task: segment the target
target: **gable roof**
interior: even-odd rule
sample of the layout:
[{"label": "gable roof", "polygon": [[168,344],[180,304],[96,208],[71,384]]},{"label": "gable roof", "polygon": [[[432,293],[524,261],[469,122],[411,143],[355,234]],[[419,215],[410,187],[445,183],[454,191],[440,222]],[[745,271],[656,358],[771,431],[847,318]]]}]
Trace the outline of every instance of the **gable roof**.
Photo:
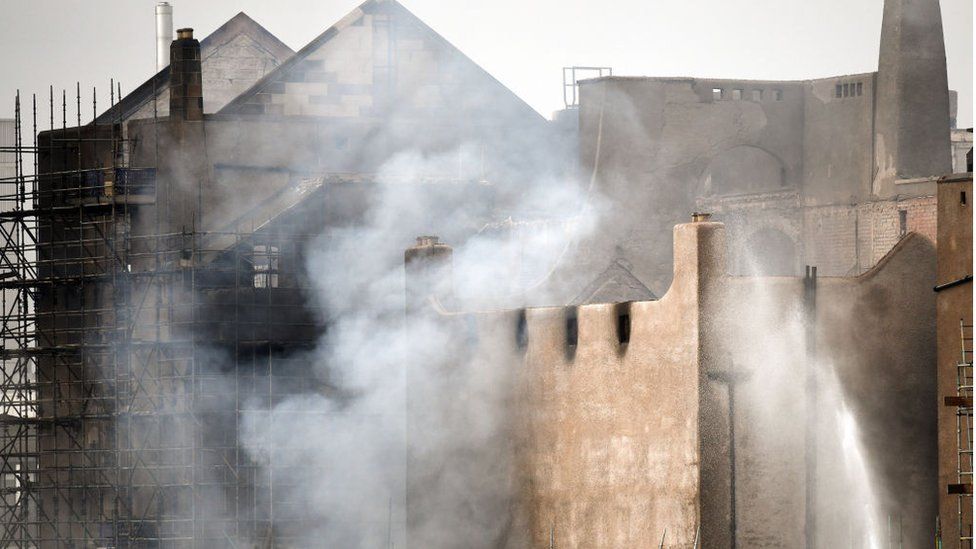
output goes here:
[{"label": "gable roof", "polygon": [[[277,59],[282,62],[293,56],[295,52],[266,29],[243,12],[239,12],[201,41],[201,53],[204,58],[208,50],[214,50],[228,43],[239,35],[247,35]],[[169,65],[158,72],[123,98],[117,103],[96,118],[95,124],[106,124],[127,119],[136,113],[151,100],[167,89],[169,85]]]},{"label": "gable roof", "polygon": [[626,261],[617,258],[570,302],[574,305],[597,303],[613,303],[635,301],[647,301],[658,299],[629,269]]},{"label": "gable roof", "polygon": [[249,89],[220,109],[218,113],[227,113],[240,114],[246,111],[243,107],[251,102],[256,96],[297,66],[311,54],[339,35],[342,30],[354,25],[365,15],[386,9],[414,24],[430,39],[467,62],[492,84],[508,94],[528,113],[542,121],[546,119],[514,93],[419,18],[395,0],[367,0],[361,4],[301,49],[293,56],[260,79]]}]

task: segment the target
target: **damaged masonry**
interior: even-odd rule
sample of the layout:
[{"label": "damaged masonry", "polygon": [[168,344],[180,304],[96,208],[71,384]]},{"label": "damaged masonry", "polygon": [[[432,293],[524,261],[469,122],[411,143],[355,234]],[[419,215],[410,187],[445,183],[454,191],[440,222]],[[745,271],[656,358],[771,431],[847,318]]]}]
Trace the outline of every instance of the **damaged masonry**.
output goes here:
[{"label": "damaged masonry", "polygon": [[547,120],[395,0],[368,0],[296,52],[242,12],[205,37],[172,26],[173,6],[156,5],[157,72],[135,90],[54,90],[15,97],[15,118],[1,136],[0,219],[3,340],[0,385],[0,547],[386,547],[716,547],[972,547],[972,132],[956,128],[956,95],[948,87],[939,1],[885,0],[878,70],[870,73],[792,81],[620,76],[607,68],[568,67],[566,108]]}]

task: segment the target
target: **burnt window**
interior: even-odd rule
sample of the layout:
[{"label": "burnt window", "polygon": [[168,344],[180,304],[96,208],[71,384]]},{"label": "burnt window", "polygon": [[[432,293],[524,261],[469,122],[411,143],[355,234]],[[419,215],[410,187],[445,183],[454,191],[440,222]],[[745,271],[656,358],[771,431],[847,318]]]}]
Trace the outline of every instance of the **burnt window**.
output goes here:
[{"label": "burnt window", "polygon": [[732,92],[732,99],[735,100],[742,100],[743,96],[743,90],[741,89],[733,89]]},{"label": "burnt window", "polygon": [[617,336],[619,344],[625,344],[629,343],[631,334],[631,319],[629,303],[626,303],[618,305],[617,316]]},{"label": "burnt window", "polygon": [[712,96],[714,100],[720,100],[724,98],[724,90],[721,88],[712,88]]},{"label": "burnt window", "polygon": [[907,224],[908,214],[907,210],[899,210],[899,236],[905,236],[907,233]]},{"label": "burnt window", "polygon": [[528,342],[528,338],[526,314],[523,309],[519,314],[516,324],[515,337],[517,349],[526,349]]},{"label": "burnt window", "polygon": [[754,101],[759,102],[762,100],[763,96],[763,90],[761,89],[754,89],[751,93],[753,102]]},{"label": "burnt window", "polygon": [[578,342],[578,320],[575,308],[571,308],[567,310],[565,322],[566,332],[566,344],[571,347],[575,347]]},{"label": "burnt window", "polygon": [[783,91],[779,89],[773,91],[774,99],[777,101],[782,101],[783,99]]},{"label": "burnt window", "polygon": [[279,281],[279,252],[278,247],[267,245],[254,245],[252,256],[253,272],[253,286],[256,288],[277,288]]}]

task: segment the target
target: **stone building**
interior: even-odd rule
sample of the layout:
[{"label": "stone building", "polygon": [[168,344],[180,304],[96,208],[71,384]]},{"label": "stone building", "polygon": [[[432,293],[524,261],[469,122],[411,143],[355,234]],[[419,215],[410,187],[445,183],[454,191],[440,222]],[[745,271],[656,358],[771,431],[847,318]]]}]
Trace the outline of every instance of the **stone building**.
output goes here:
[{"label": "stone building", "polygon": [[[201,41],[202,83],[207,92],[203,107],[205,113],[214,113],[222,108],[231,100],[288,59],[294,52],[259,24],[241,11]],[[132,119],[148,119],[169,116],[169,102],[170,67],[167,66],[120,100],[117,104],[100,115],[96,120],[96,124],[109,124]]]},{"label": "stone building", "polygon": [[935,178],[953,171],[953,157],[967,154],[962,133],[950,150],[950,108],[939,2],[885,1],[878,71],[801,81],[763,81],[614,76],[583,81],[580,85],[580,163],[584,179],[594,174],[598,190],[608,196],[613,209],[605,213],[596,241],[608,238],[620,248],[598,245],[586,247],[573,268],[589,268],[595,274],[616,258],[631,262],[634,274],[655,293],[663,292],[670,279],[670,227],[691,211],[709,211],[731,228],[734,273],[797,274],[803,265],[815,265],[826,275],[853,275],[865,271],[887,253],[904,233],[915,231],[935,239]]},{"label": "stone building", "polygon": [[[387,544],[400,540],[393,530],[413,530],[412,546],[435,546],[445,538],[425,538],[441,519],[481,508],[452,508],[414,480],[477,479],[471,497],[491,499],[488,513],[510,545],[656,546],[667,528],[669,544],[784,546],[838,546],[878,531],[843,514],[857,498],[832,475],[817,476],[817,463],[840,444],[815,419],[831,410],[829,382],[843,385],[851,416],[865,428],[865,458],[881,478],[870,520],[897,516],[908,546],[928,539],[936,503],[935,415],[934,256],[929,238],[935,238],[935,179],[950,169],[948,98],[936,3],[887,0],[879,72],[803,82],[604,78],[582,84],[578,151],[564,125],[551,124],[394,0],[368,0],[297,52],[293,52],[242,13],[200,42],[182,28],[171,48],[171,64],[85,127],[44,130],[38,137],[37,177],[27,178],[34,201],[0,213],[8,249],[0,286],[37,310],[4,311],[4,324],[19,343],[3,348],[5,423],[1,472],[20,475],[0,545],[158,547],[302,546],[329,518],[299,488],[330,471],[285,460],[267,432],[258,459],[242,451],[244,416],[263,415],[283,426],[300,418],[271,412],[292,396],[315,394],[347,399],[330,377],[313,370],[314,352],[332,317],[309,296],[332,277],[379,276],[340,264],[308,272],[310,245],[338,246],[350,230],[367,224],[378,196],[394,196],[387,215],[404,216],[399,200],[424,215],[400,221],[403,233],[354,243],[374,252],[380,269],[399,268],[402,250],[415,234],[438,234],[451,243],[488,231],[566,231],[570,221],[539,219],[521,209],[520,199],[542,181],[567,178],[579,163],[611,205],[590,239],[565,255],[561,252],[509,272],[548,271],[550,259],[569,258],[552,276],[566,295],[546,295],[565,306],[477,315],[427,309],[429,283],[409,284],[408,307],[458,329],[448,348],[475,355],[512,413],[513,428],[436,471],[408,454],[407,517],[386,517]],[[769,365],[740,319],[759,312],[758,327],[775,335],[782,324],[803,328],[787,341],[783,389],[767,399],[779,416],[762,405]],[[823,348],[832,368],[815,370],[826,388],[813,396],[804,391],[812,349]],[[407,418],[414,448],[424,448],[439,426]],[[480,408],[454,408],[437,418],[476,426]],[[727,223],[678,224],[693,210],[708,210]],[[790,277],[804,264],[817,264],[830,278]],[[480,476],[485,458],[506,477]],[[429,397],[416,384],[407,401]],[[446,249],[428,237],[421,251]],[[845,327],[863,321],[858,340]],[[768,431],[786,433],[772,447]],[[473,381],[444,374],[446,383]]]},{"label": "stone building", "polygon": [[[325,241],[360,224],[375,197],[392,188],[423,204],[424,224],[458,242],[508,208],[497,189],[516,189],[566,161],[529,145],[555,142],[546,120],[402,6],[390,0],[368,0],[295,54],[241,13],[201,42],[181,28],[171,46],[169,65],[88,125],[39,132],[36,175],[26,174],[30,201],[0,215],[6,236],[5,260],[10,268],[0,284],[37,310],[4,311],[4,324],[19,342],[2,350],[7,391],[2,394],[12,428],[3,431],[3,472],[32,471],[17,509],[11,499],[0,543],[50,547],[91,544],[118,547],[169,547],[257,545],[306,546],[303,536],[326,518],[296,493],[307,477],[325,474],[309,464],[268,466],[242,451],[241,426],[248,415],[268,413],[289,396],[336,392],[309,354],[327,327],[330,313],[306,299],[318,281],[309,279],[305,255],[312,241]],[[382,262],[395,269],[403,246],[419,226],[375,246],[388,252]],[[451,215],[463,203],[465,218]],[[321,276],[349,276],[340,269]]]},{"label": "stone building", "polygon": [[[725,226],[712,222],[697,222],[674,227],[674,280],[660,300],[476,313],[443,311],[436,302],[450,302],[450,283],[429,279],[432,273],[449,279],[447,246],[421,242],[407,253],[408,304],[423,305],[455,335],[443,361],[450,365],[457,355],[495,372],[490,386],[471,386],[470,379],[449,380],[437,389],[460,396],[484,391],[504,403],[499,438],[513,443],[465,451],[469,459],[443,462],[414,460],[408,476],[408,502],[419,509],[408,526],[410,543],[425,546],[467,513],[504,515],[499,547],[837,547],[894,544],[923,547],[932,541],[937,511],[935,425],[935,251],[930,241],[918,234],[908,234],[876,265],[857,277],[738,277],[729,275]],[[442,433],[479,421],[477,409],[460,410],[426,392],[418,382],[408,435],[415,455],[429,455]],[[512,503],[500,506],[497,495],[489,491],[468,508],[449,508],[450,480],[460,478],[463,486],[505,486]],[[439,403],[453,412],[424,409]],[[862,449],[850,448],[851,437],[859,438]]]}]

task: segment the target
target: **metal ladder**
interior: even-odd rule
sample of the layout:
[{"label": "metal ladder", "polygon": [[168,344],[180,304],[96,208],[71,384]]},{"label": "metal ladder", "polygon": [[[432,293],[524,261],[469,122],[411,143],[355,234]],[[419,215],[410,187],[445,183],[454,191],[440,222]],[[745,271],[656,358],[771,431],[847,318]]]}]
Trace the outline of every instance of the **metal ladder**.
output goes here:
[{"label": "metal ladder", "polygon": [[973,325],[968,325],[960,319],[961,355],[957,366],[957,394],[955,398],[949,397],[946,400],[956,406],[957,432],[957,483],[949,485],[948,492],[958,496],[957,521],[961,548],[973,549],[973,534],[971,509],[973,505],[973,364]]}]

